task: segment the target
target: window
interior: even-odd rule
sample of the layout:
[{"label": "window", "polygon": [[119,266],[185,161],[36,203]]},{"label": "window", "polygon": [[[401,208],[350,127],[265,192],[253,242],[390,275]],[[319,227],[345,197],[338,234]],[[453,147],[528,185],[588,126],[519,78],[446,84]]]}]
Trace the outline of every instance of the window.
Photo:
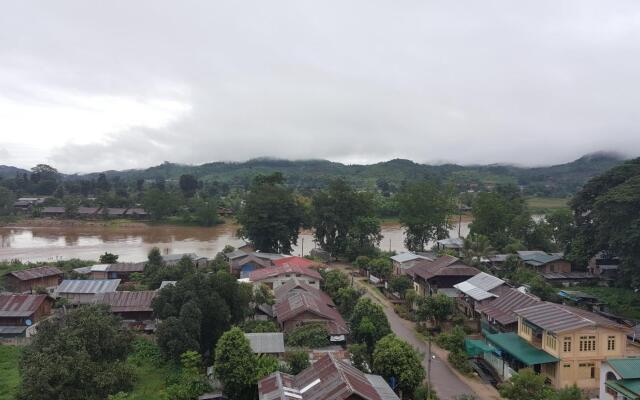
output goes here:
[{"label": "window", "polygon": [[580,352],[591,352],[596,350],[596,337],[594,336],[580,336],[579,349]]},{"label": "window", "polygon": [[557,341],[555,337],[551,335],[547,334],[546,337],[546,345],[547,347],[552,349],[555,350],[557,345]]},{"label": "window", "polygon": [[312,285],[316,283],[315,281],[309,281],[309,284]]},{"label": "window", "polygon": [[566,352],[571,352],[571,348],[572,344],[571,337],[564,337],[563,346],[563,351]]},{"label": "window", "polygon": [[571,368],[571,364],[565,364],[564,363],[563,368]]},{"label": "window", "polygon": [[521,332],[525,335],[526,335],[530,336],[532,333],[532,328],[527,325],[523,323],[521,323]]},{"label": "window", "polygon": [[578,378],[583,379],[594,379],[595,377],[595,364],[593,363],[580,363],[579,365]]},{"label": "window", "polygon": [[616,337],[614,336],[608,336],[607,345],[607,350],[610,351],[615,351],[615,347]]}]

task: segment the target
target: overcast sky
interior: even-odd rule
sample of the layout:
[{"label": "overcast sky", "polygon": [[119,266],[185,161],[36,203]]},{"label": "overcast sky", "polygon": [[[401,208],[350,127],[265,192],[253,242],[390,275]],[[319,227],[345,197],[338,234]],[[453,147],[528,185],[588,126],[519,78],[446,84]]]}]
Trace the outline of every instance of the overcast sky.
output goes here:
[{"label": "overcast sky", "polygon": [[242,160],[264,156],[294,159],[321,158],[351,163],[369,163],[399,157],[424,162],[551,164],[569,161],[589,152],[605,150],[640,156],[640,1],[620,1],[486,1],[365,0],[317,1],[174,1],[22,0],[3,3],[0,15],[0,164],[28,167],[44,161],[67,173],[145,167],[165,160],[192,164],[221,160]]}]

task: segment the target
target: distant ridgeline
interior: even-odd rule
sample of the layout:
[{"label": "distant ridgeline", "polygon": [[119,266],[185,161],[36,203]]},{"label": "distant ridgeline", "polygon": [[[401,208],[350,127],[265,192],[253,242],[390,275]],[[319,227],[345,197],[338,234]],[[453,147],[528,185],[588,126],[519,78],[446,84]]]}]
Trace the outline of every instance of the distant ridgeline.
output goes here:
[{"label": "distant ridgeline", "polygon": [[[177,164],[166,162],[160,165],[140,170],[108,171],[104,172],[109,179],[117,177],[125,181],[161,179],[177,181],[182,174],[192,174],[199,180],[226,183],[233,187],[248,187],[253,177],[259,174],[268,174],[278,171],[285,175],[287,185],[301,189],[323,188],[331,179],[342,178],[356,187],[363,189],[378,189],[384,192],[394,192],[402,183],[429,178],[456,185],[460,190],[483,190],[490,189],[497,184],[512,183],[523,187],[525,194],[543,196],[564,196],[571,195],[589,179],[621,163],[624,159],[617,155],[605,153],[597,153],[588,155],[569,163],[545,167],[528,168],[505,165],[463,166],[452,164],[433,165],[419,164],[409,160],[397,159],[370,165],[349,165],[323,160],[308,160],[294,161],[264,158],[251,160],[244,162],[215,162],[194,166]],[[13,178],[18,173],[29,172],[12,167],[0,166],[0,177]],[[63,179],[97,179],[98,173],[83,175],[66,175]]]}]

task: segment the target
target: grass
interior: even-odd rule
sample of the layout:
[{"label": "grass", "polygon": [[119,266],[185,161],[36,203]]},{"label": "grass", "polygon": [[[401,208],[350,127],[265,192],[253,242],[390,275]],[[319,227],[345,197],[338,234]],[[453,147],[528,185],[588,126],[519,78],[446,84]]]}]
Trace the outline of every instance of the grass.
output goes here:
[{"label": "grass", "polygon": [[636,319],[640,319],[640,294],[629,289],[609,287],[574,286],[569,289],[584,292],[595,296],[600,300],[606,303],[612,313],[627,318]]},{"label": "grass", "polygon": [[15,396],[20,380],[18,369],[18,361],[20,353],[20,349],[15,346],[0,345],[0,400],[13,400]]},{"label": "grass", "polygon": [[564,208],[568,208],[568,198],[538,197],[527,197],[526,200],[528,206],[532,211],[536,213],[540,212],[544,213],[545,212]]},{"label": "grass", "polygon": [[136,380],[133,390],[129,393],[129,397],[133,400],[156,400],[164,397],[166,386],[166,379],[170,372],[169,372],[167,367],[157,366],[149,362],[145,362],[140,365],[130,364],[135,368]]}]

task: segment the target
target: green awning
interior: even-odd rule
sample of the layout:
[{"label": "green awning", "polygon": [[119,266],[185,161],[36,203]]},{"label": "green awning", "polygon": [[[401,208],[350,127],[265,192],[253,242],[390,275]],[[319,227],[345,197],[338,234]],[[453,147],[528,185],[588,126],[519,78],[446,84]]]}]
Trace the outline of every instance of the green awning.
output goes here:
[{"label": "green awning", "polygon": [[486,343],[482,340],[471,339],[465,338],[465,349],[468,356],[472,357],[476,357],[484,353],[491,352],[495,350],[495,348],[489,344]]},{"label": "green awning", "polygon": [[620,394],[630,399],[635,400],[640,399],[640,379],[623,379],[621,380],[609,380],[605,382],[605,385]]},{"label": "green awning", "polygon": [[523,363],[528,366],[558,362],[560,360],[542,350],[535,347],[519,336],[515,333],[498,333],[494,334],[486,335],[487,340],[501,350],[509,354]]}]

